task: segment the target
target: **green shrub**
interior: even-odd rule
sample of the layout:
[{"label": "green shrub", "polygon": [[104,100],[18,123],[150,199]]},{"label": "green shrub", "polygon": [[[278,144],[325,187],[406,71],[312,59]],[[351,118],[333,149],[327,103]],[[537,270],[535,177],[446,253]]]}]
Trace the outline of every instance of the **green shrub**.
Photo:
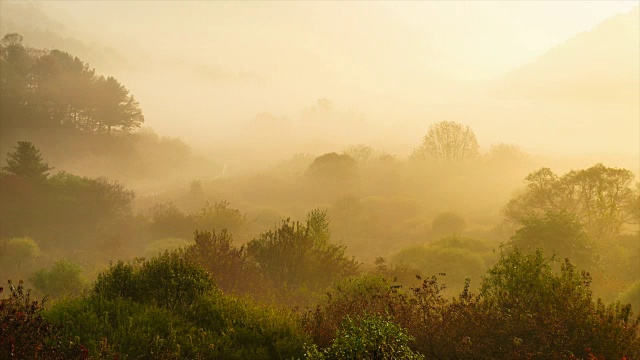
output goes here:
[{"label": "green shrub", "polygon": [[361,360],[370,359],[374,360],[393,359],[424,359],[423,355],[414,352],[409,348],[408,343],[415,340],[407,331],[387,318],[379,316],[363,315],[365,316],[347,317],[336,334],[335,339],[329,348],[319,351],[315,348],[307,349],[307,357],[312,359]]},{"label": "green shrub", "polygon": [[295,315],[291,311],[269,307],[261,307],[248,300],[227,295],[218,294],[210,296],[202,297],[192,306],[180,314],[196,326],[215,333],[218,358],[241,359],[281,359],[300,358],[303,352],[303,344],[310,340],[301,328]]},{"label": "green shrub", "polygon": [[76,296],[80,294],[87,288],[88,282],[83,275],[83,268],[79,265],[65,259],[62,259],[55,262],[53,266],[49,269],[41,269],[32,274],[29,279],[36,289],[42,293],[55,298],[70,296]]},{"label": "green shrub", "polygon": [[210,276],[201,268],[196,265],[181,252],[166,252],[160,256],[127,264],[121,261],[117,263],[104,273],[100,274],[93,288],[94,293],[105,298],[123,297],[135,302],[152,304],[170,309],[188,305],[198,297],[214,290],[215,286]]},{"label": "green shrub", "polygon": [[574,214],[566,212],[547,212],[543,215],[530,215],[520,220],[521,226],[512,238],[510,243],[515,246],[527,251],[534,251],[539,248],[549,255],[556,255],[562,258],[568,258],[573,262],[580,265],[583,268],[594,269],[599,260],[593,244],[583,226]]},{"label": "green shrub", "polygon": [[102,350],[104,342],[110,344],[110,352],[123,359],[174,359],[182,357],[196,359],[214,358],[215,352],[208,344],[214,344],[216,340],[213,334],[194,327],[188,322],[166,309],[144,304],[136,303],[128,299],[118,297],[109,299],[96,295],[58,302],[44,314],[47,320],[60,325],[65,336],[83,344],[92,355]]},{"label": "green shrub", "polygon": [[309,214],[305,224],[291,223],[288,219],[282,222],[281,226],[275,230],[264,233],[257,239],[253,240],[247,244],[247,253],[250,258],[257,263],[264,275],[276,283],[292,289],[307,287],[313,290],[323,289],[338,279],[358,273],[358,264],[354,259],[347,256],[345,247],[331,243],[328,228],[328,222],[325,211],[314,211]]},{"label": "green shrub", "polygon": [[248,294],[255,298],[261,299],[266,297],[268,292],[274,289],[271,283],[263,275],[255,262],[248,257],[244,246],[239,248],[233,245],[233,237],[225,230],[218,232],[205,232],[195,231],[195,243],[185,249],[185,254],[196,263],[210,274],[219,288],[226,292],[244,295]]},{"label": "green shrub", "polygon": [[406,321],[412,317],[411,309],[407,302],[408,298],[403,292],[399,291],[399,287],[388,282],[384,277],[377,275],[366,275],[358,277],[345,279],[337,283],[318,304],[315,309],[311,310],[304,314],[303,323],[306,331],[313,336],[314,343],[322,347],[328,347],[333,339],[337,331],[348,316],[357,316],[367,314],[378,315],[393,314],[397,320]]},{"label": "green shrub", "polygon": [[37,258],[41,255],[40,249],[36,242],[32,239],[27,237],[22,238],[13,238],[6,240],[0,240],[0,271],[5,274],[2,276],[14,276],[23,275],[25,271],[33,267]]},{"label": "green shrub", "polygon": [[423,246],[411,247],[402,250],[392,258],[393,263],[405,264],[419,270],[423,274],[431,275],[445,273],[447,286],[457,291],[461,290],[467,278],[478,278],[488,269],[488,264],[494,256],[489,245],[483,241],[457,236],[450,236]]},{"label": "green shrub", "polygon": [[48,320],[63,327],[65,336],[85,345],[92,354],[116,354],[123,359],[173,359],[177,358],[200,359],[222,358],[227,359],[261,359],[298,358],[303,355],[303,344],[309,341],[308,335],[303,332],[294,314],[279,309],[259,307],[248,300],[233,297],[216,290],[212,280],[206,272],[188,259],[184,252],[166,253],[158,257],[127,264],[120,261],[98,277],[91,293],[83,297],[58,302],[45,314]]},{"label": "green shrub", "polygon": [[540,249],[533,253],[524,253],[516,249],[509,252],[503,252],[497,264],[489,270],[483,280],[480,295],[484,307],[487,311],[484,340],[495,357],[535,355],[539,358],[557,358],[572,355],[582,358],[588,357],[590,352],[597,356],[609,359],[626,357],[633,358],[640,356],[640,339],[639,335],[640,317],[632,318],[630,305],[624,306],[618,304],[604,305],[599,299],[594,301],[590,288],[591,279],[589,273],[579,272],[566,259],[558,272],[553,270],[554,258],[546,258]]}]

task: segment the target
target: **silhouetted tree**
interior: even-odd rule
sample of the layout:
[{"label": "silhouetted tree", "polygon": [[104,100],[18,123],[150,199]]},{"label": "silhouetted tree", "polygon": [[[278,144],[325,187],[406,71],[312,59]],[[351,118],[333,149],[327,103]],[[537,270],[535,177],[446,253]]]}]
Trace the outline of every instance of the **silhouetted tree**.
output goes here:
[{"label": "silhouetted tree", "polygon": [[334,152],[318,156],[309,166],[306,172],[306,175],[316,179],[320,179],[327,180],[331,179],[338,180],[346,180],[354,178],[357,174],[357,163],[353,158],[346,154],[340,155]]},{"label": "silhouetted tree", "polygon": [[412,157],[416,159],[424,159],[440,161],[464,161],[475,158],[479,156],[479,146],[475,134],[469,126],[465,126],[459,123],[451,121],[444,121],[435,124],[430,127],[428,132],[425,136],[421,145],[413,152]]},{"label": "silhouetted tree", "polygon": [[549,168],[543,168],[527,176],[525,180],[527,184],[527,191],[513,199],[508,203],[505,209],[505,214],[508,220],[518,223],[530,216],[536,214],[540,215],[549,212],[572,212],[583,225],[592,239],[597,240],[612,239],[621,233],[625,224],[638,223],[640,206],[639,189],[632,172],[626,169],[608,168],[601,164],[597,164],[591,168],[570,172],[562,176],[555,175]]},{"label": "silhouetted tree", "polygon": [[54,168],[45,163],[43,160],[39,150],[30,142],[24,141],[19,141],[14,151],[7,154],[7,165],[2,168],[7,173],[35,180],[37,179],[41,180],[48,178],[48,172]]},{"label": "silhouetted tree", "polygon": [[97,76],[94,70],[80,59],[60,50],[40,50],[22,46],[22,36],[15,34],[7,34],[0,43],[0,128],[7,132],[23,129],[30,131],[41,128],[57,128],[76,129],[87,132],[110,133],[114,127],[125,134],[140,127],[144,120],[139,104],[124,86],[112,77]]}]

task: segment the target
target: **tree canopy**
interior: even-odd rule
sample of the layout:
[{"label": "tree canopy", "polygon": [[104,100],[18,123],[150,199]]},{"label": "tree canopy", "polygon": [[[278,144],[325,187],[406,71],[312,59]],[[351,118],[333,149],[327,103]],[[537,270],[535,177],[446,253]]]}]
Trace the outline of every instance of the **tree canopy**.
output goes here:
[{"label": "tree canopy", "polygon": [[479,156],[479,146],[473,130],[469,127],[453,121],[444,121],[435,124],[430,127],[428,132],[425,136],[421,145],[413,152],[412,157],[418,159],[424,159],[440,161],[464,161],[475,158]]},{"label": "tree canopy", "polygon": [[40,50],[27,47],[22,44],[22,37],[18,34],[7,34],[0,43],[0,100],[2,104],[0,112],[0,130],[5,131],[37,127],[51,128],[62,127],[78,129],[82,131],[98,133],[111,133],[112,129],[127,133],[140,127],[144,120],[139,104],[126,88],[113,77],[100,76],[80,59],[60,50]]},{"label": "tree canopy", "polygon": [[640,200],[638,185],[632,172],[625,169],[611,168],[598,164],[588,169],[571,171],[561,176],[556,175],[548,168],[544,168],[532,173],[526,177],[527,188],[526,192],[510,201],[505,208],[505,214],[508,220],[519,223],[532,215],[539,215],[549,212],[565,212],[574,214],[586,230],[589,236],[595,240],[610,239],[618,235],[623,231],[626,224],[637,224],[639,219]]}]

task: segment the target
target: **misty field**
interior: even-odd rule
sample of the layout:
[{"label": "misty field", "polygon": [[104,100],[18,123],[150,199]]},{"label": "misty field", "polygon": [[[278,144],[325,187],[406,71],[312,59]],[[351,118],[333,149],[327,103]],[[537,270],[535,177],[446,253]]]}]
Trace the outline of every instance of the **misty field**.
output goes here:
[{"label": "misty field", "polygon": [[26,2],[2,1],[0,10],[0,359],[640,359],[640,9],[634,2],[300,2]]}]

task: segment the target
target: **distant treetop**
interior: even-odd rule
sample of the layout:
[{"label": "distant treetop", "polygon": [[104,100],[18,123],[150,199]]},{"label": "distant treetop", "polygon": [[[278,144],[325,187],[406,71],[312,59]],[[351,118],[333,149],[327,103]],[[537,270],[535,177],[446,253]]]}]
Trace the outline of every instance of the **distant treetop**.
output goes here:
[{"label": "distant treetop", "polygon": [[427,134],[424,136],[422,144],[413,152],[412,158],[440,161],[465,161],[479,157],[479,146],[473,130],[469,127],[453,121],[443,121],[438,123],[431,125]]}]

